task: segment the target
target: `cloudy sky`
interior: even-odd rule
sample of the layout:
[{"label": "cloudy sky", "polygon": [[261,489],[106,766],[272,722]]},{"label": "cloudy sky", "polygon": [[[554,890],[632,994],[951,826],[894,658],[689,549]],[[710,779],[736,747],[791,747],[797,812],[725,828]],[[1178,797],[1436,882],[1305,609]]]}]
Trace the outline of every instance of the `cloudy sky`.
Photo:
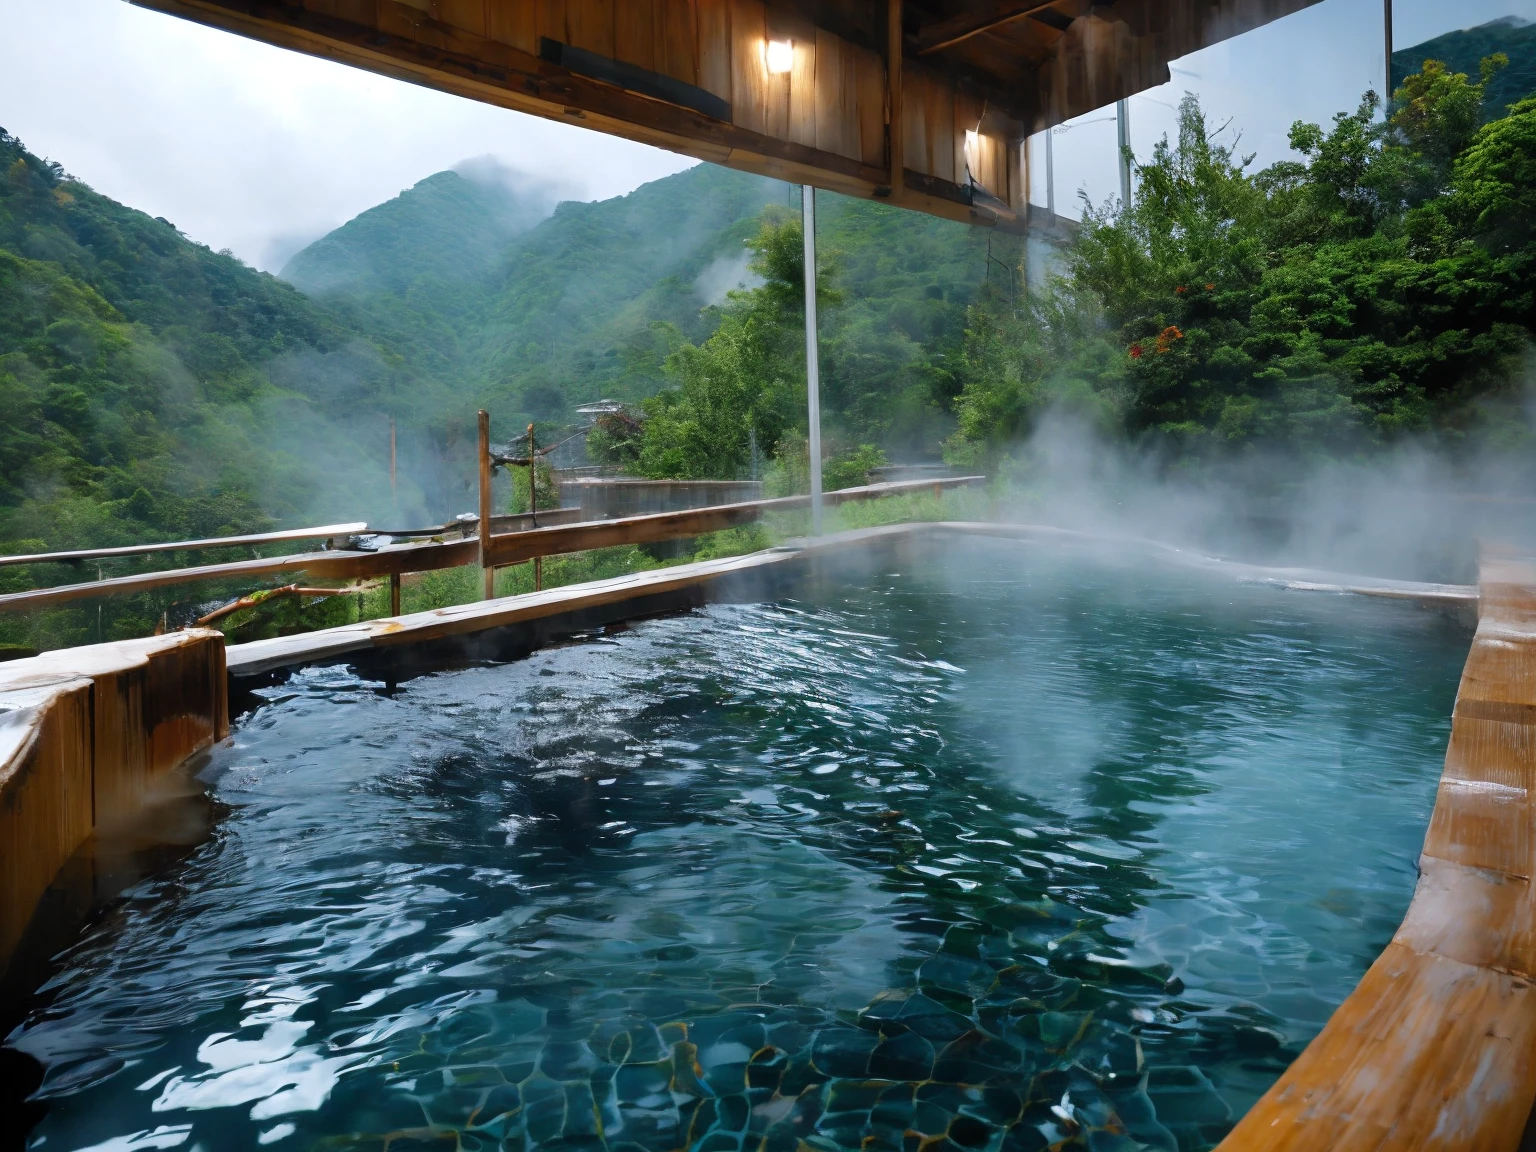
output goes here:
[{"label": "cloudy sky", "polygon": [[[0,0],[0,125],[109,196],[172,221],[192,238],[274,271],[303,244],[433,172],[486,155],[564,186],[572,196],[610,197],[694,163],[686,157],[472,102],[244,40],[111,0]],[[1132,100],[1133,144],[1142,155],[1173,124],[1173,107],[1185,90],[1197,92],[1212,115],[1243,130],[1243,151],[1258,151],[1260,165],[1284,155],[1286,130],[1295,118],[1324,121],[1382,82],[1381,0],[1326,0],[1308,11],[1180,62],[1172,84]],[[1057,136],[1057,210],[1073,212],[1079,188],[1098,202],[1115,193],[1114,124],[1100,114]],[[1536,19],[1536,0],[1396,0],[1398,46],[1509,13]],[[1037,163],[1035,199],[1044,200]]]}]

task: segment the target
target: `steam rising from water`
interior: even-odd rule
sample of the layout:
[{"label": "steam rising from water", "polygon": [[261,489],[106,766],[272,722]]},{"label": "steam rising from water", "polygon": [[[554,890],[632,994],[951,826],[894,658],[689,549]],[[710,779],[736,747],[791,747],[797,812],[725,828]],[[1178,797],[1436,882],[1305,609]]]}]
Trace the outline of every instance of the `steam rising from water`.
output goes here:
[{"label": "steam rising from water", "polygon": [[[1043,419],[1011,467],[1003,517],[1094,532],[1148,538],[1250,562],[1294,566],[1397,579],[1475,583],[1480,545],[1528,547],[1536,543],[1536,457],[1525,443],[1456,454],[1423,441],[1408,441],[1386,452],[1314,461],[1260,450],[1203,471],[1110,440],[1079,418],[1057,411]],[[1511,427],[1523,441],[1536,418]]]}]

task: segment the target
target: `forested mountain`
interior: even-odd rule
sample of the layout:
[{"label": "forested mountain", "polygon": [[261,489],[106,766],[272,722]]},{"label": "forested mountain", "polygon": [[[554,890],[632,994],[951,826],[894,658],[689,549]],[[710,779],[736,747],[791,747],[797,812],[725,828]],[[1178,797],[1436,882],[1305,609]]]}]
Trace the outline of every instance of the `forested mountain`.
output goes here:
[{"label": "forested mountain", "polygon": [[[344,226],[297,255],[282,274],[352,321],[407,349],[415,362],[453,382],[468,404],[485,405],[508,427],[534,420],[566,424],[577,404],[605,397],[637,402],[676,382],[664,364],[679,347],[707,339],[718,323],[728,290],[761,280],[748,271],[748,243],[762,229],[765,211],[799,212],[799,192],[782,183],[701,164],[608,201],[561,203],[548,218],[504,243],[494,257],[432,264],[405,250],[398,237],[418,232],[451,237],[473,235],[486,210],[482,201],[448,193],[466,183],[454,173],[440,173]],[[824,264],[833,268],[842,303],[824,318],[825,378],[830,420],[858,438],[899,441],[897,451],[935,453],[946,431],[945,396],[958,390],[945,357],[958,349],[967,308],[988,276],[988,236],[962,225],[821,192],[819,230]],[[999,240],[992,270],[1009,277],[1008,245]],[[785,371],[804,371],[793,349]],[[364,277],[353,272],[361,263],[377,270]]]},{"label": "forested mountain", "polygon": [[1536,92],[1536,25],[1511,15],[1476,27],[1450,32],[1409,48],[1396,50],[1392,56],[1394,89],[1405,81],[1407,77],[1421,70],[1427,59],[1443,62],[1449,71],[1477,77],[1481,60],[1499,53],[1507,55],[1509,63],[1493,80],[1486,95],[1485,112],[1490,118],[1502,115],[1512,103]]},{"label": "forested mountain", "polygon": [[116,204],[28,152],[17,139],[0,132],[0,450],[0,537],[6,547],[96,545],[252,528],[369,504],[368,454],[359,450],[357,433],[392,410],[411,421],[444,403],[435,384],[382,341],[371,339],[281,281],[188,240],[170,223]]},{"label": "forested mountain", "polygon": [[[551,204],[549,191],[469,169],[436,174],[309,246],[274,278],[188,240],[171,225],[105,199],[5,135],[0,139],[0,539],[7,549],[160,539],[324,518],[436,518],[467,509],[474,408],[490,408],[502,437],[531,420],[568,427],[577,404],[608,396],[632,407],[604,448],[649,475],[740,474],[804,444],[798,190],[704,164],[604,202]],[[879,456],[994,460],[1050,406],[1079,406],[1115,436],[1165,438],[1174,459],[1268,443],[1310,453],[1352,451],[1421,431],[1460,437],[1504,403],[1532,334],[1532,253],[1525,202],[1536,183],[1536,110],[1497,105],[1518,90],[1530,28],[1507,20],[1431,42],[1454,61],[1406,75],[1386,121],[1371,106],[1292,133],[1299,158],[1253,174],[1206,136],[1199,108],[1185,108],[1180,135],[1143,163],[1131,210],[1092,213],[1053,287],[1020,297],[1018,240],[875,203],[819,194],[824,422],[833,450],[862,461]],[[402,491],[392,498],[386,474],[390,419],[400,430]],[[1493,47],[1514,61],[1483,75],[1464,57]]]}]

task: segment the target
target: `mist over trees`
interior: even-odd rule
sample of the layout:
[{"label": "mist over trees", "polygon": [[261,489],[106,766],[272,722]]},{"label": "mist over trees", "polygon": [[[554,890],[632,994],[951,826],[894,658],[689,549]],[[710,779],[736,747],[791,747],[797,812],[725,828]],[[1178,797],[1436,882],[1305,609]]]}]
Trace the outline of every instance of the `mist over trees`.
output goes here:
[{"label": "mist over trees", "polygon": [[1091,210],[1067,256],[1067,271],[1023,309],[974,308],[966,336],[958,434],[949,445],[952,458],[993,463],[1050,407],[1070,407],[1119,437],[1156,440],[1173,457],[1215,458],[1261,447],[1311,457],[1372,451],[1408,436],[1428,436],[1451,451],[1470,442],[1531,443],[1525,404],[1536,267],[1536,99],[1485,110],[1486,92],[1507,61],[1494,55],[1475,79],[1432,60],[1405,80],[1384,117],[1374,93],[1326,127],[1298,122],[1290,141],[1301,157],[1258,172],[1214,131],[1193,96],[1181,104],[1178,139],[1163,141],[1139,172],[1133,204]]}]

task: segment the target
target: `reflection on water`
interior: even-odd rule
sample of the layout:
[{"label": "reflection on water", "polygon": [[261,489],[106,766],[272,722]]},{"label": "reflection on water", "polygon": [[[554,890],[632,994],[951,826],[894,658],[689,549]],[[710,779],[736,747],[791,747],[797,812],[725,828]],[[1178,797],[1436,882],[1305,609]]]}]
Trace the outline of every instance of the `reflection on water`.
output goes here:
[{"label": "reflection on water", "polygon": [[387,696],[339,669],[301,674],[242,722],[207,774],[230,815],[201,852],[139,889],[70,953],[45,1002],[10,1041],[46,1063],[48,1113],[31,1146],[54,1149],[426,1148],[857,1149],[1206,1148],[1312,1036],[1390,936],[1409,899],[1467,638],[1442,618],[1400,605],[1312,597],[975,542],[928,563],[778,605],[712,608],[504,665],[423,677]]}]

